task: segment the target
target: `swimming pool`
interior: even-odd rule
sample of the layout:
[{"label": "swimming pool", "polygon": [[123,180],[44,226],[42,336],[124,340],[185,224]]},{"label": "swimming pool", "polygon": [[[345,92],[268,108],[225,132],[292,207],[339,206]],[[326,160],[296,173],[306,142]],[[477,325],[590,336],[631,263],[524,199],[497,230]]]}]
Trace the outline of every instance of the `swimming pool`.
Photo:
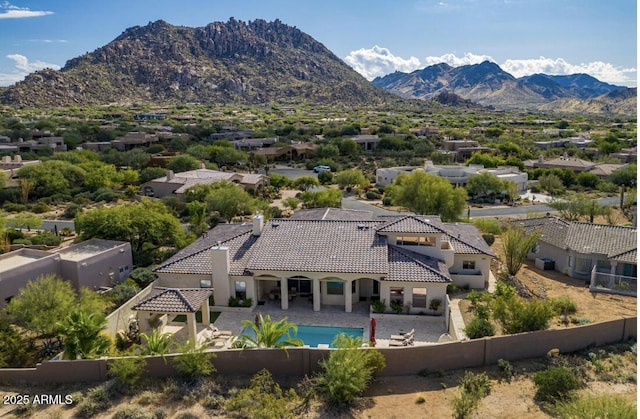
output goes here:
[{"label": "swimming pool", "polygon": [[[302,340],[304,344],[312,347],[316,347],[320,344],[331,344],[336,337],[341,333],[350,336],[363,338],[363,328],[332,327],[326,326],[318,326],[300,325],[298,326],[297,334],[291,336]],[[245,329],[242,334],[252,334],[252,329]]]}]

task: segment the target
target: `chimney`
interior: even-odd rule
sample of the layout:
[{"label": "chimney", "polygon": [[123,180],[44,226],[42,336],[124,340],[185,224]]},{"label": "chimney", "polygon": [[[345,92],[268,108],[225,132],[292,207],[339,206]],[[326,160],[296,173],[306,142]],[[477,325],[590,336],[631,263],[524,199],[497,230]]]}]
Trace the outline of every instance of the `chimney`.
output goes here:
[{"label": "chimney", "polygon": [[253,230],[252,234],[255,236],[260,236],[263,229],[263,216],[261,215],[255,215],[253,218]]},{"label": "chimney", "polygon": [[15,155],[14,158],[14,162],[20,163],[21,161],[22,163],[22,159],[21,155]]},{"label": "chimney", "polygon": [[173,180],[175,176],[173,171],[172,170],[168,170],[167,172],[166,179],[168,181]]},{"label": "chimney", "polygon": [[226,276],[228,274],[230,267],[229,248],[219,244],[211,248],[213,271]]}]

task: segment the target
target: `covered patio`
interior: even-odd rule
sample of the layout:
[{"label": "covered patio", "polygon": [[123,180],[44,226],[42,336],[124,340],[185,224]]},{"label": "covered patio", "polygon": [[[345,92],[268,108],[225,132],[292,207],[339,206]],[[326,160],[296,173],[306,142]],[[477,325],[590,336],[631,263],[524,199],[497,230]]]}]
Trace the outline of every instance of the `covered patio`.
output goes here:
[{"label": "covered patio", "polygon": [[[158,287],[153,289],[147,298],[132,307],[132,310],[147,314],[148,319],[155,319],[154,324],[148,323],[154,328],[162,327],[162,330],[175,335],[178,331],[178,325],[169,325],[169,319],[176,315],[186,315],[188,340],[192,342],[198,342],[198,331],[196,317],[198,311],[202,312],[202,321],[201,323],[204,328],[208,327],[210,323],[210,316],[209,297],[213,294],[213,289],[209,288],[162,288]],[[141,329],[144,329],[144,323],[141,322]]]}]

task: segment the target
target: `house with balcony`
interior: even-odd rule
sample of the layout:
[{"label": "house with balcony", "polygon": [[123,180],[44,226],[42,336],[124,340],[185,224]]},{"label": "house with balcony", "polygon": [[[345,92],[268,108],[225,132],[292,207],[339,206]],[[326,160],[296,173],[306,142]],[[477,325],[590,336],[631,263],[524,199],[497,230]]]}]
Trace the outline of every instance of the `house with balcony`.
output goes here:
[{"label": "house with balcony", "polygon": [[298,298],[309,301],[309,310],[318,311],[327,306],[338,306],[351,313],[355,304],[379,300],[400,302],[413,313],[427,312],[433,300],[445,301],[447,284],[485,289],[490,273],[490,263],[495,255],[472,224],[442,222],[438,216],[400,215],[377,217],[358,212],[354,218],[345,210],[317,210],[302,211],[293,219],[272,219],[265,223],[261,215],[254,216],[252,223],[220,224],[156,268],[157,286],[173,288],[212,288],[215,306],[224,307],[229,305],[230,298],[262,304],[268,302],[279,304],[286,311],[291,300]]},{"label": "house with balcony", "polygon": [[544,260],[550,262],[549,268],[565,274],[571,277],[591,281],[598,278],[608,278],[618,281],[622,280],[635,290],[637,274],[637,232],[636,228],[564,220],[553,216],[514,221],[530,232],[536,230],[540,232],[541,236],[533,250],[527,257],[532,260]]}]

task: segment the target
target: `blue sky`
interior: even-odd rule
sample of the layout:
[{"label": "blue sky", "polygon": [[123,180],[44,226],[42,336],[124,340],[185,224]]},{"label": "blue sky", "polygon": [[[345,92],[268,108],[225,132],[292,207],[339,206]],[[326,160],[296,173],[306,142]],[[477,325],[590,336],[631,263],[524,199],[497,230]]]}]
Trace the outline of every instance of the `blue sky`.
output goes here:
[{"label": "blue sky", "polygon": [[245,21],[257,19],[273,20],[278,19],[307,33],[323,44],[368,79],[398,70],[408,72],[441,62],[457,66],[491,60],[516,77],[541,72],[552,74],[588,73],[603,81],[636,87],[637,69],[637,0],[447,0],[271,0],[172,0],[110,0],[106,1],[68,0],[51,1],[23,0],[0,1],[0,85],[11,85],[31,72],[45,67],[60,68],[67,60],[95,49],[113,40],[127,28],[162,19],[172,24],[196,27],[215,21],[226,21],[231,17]]}]

